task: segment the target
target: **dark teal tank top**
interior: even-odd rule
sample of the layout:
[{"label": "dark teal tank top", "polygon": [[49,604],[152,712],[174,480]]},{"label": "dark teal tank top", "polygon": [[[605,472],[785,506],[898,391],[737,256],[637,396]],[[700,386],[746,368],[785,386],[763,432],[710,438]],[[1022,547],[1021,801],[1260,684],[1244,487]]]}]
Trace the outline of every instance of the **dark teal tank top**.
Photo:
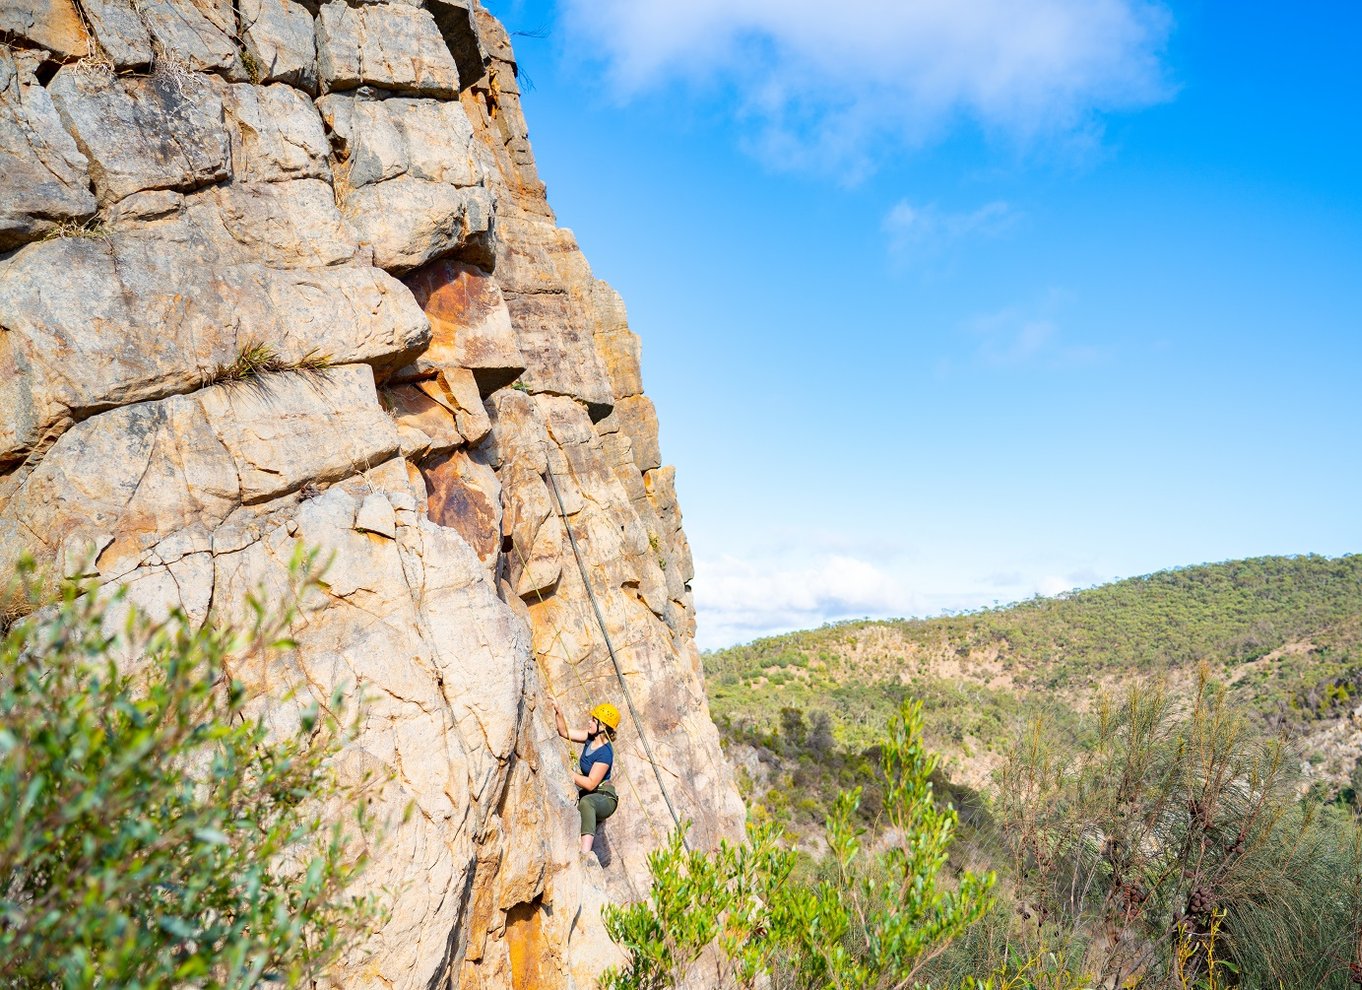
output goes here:
[{"label": "dark teal tank top", "polygon": [[580,773],[585,776],[590,776],[592,766],[598,763],[606,763],[607,769],[604,781],[610,780],[613,769],[613,751],[611,743],[607,742],[588,753],[584,749],[580,762]]}]

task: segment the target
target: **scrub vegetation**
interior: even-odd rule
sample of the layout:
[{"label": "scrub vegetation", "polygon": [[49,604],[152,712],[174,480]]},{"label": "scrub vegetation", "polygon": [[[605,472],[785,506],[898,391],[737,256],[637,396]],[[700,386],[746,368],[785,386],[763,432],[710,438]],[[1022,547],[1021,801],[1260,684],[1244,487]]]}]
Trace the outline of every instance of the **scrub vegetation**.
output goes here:
[{"label": "scrub vegetation", "polygon": [[756,824],[791,849],[790,886],[817,884],[838,861],[827,814],[847,791],[858,794],[851,820],[867,846],[912,840],[886,824],[887,777],[875,771],[887,745],[873,730],[884,714],[920,699],[916,731],[946,759],[929,771],[935,800],[955,816],[945,875],[996,877],[987,909],[903,986],[1045,988],[1352,987],[1362,981],[1362,841],[1357,814],[1362,773],[1348,727],[1362,680],[1362,555],[1341,558],[1277,557],[1181,569],[1017,605],[928,620],[842,623],[705,655],[711,704]]}]

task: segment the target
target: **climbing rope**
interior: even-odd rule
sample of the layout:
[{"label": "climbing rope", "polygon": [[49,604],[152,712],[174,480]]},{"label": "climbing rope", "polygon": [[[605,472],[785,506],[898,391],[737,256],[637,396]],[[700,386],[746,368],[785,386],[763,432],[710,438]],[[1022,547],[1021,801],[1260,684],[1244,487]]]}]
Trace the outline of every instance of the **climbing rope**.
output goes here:
[{"label": "climbing rope", "polygon": [[[666,842],[666,834],[655,825],[649,803],[644,802],[630,774],[623,772],[623,768],[617,766],[620,778],[629,789],[632,794],[635,806],[644,810],[644,820],[648,825],[653,835],[654,841],[660,845]],[[564,664],[571,673],[578,693],[581,697],[590,699],[594,692],[588,688],[576,663],[571,662],[565,649],[562,657]],[[551,625],[554,635],[547,647],[542,652],[544,656],[549,656],[554,647],[563,645],[563,627],[554,620]],[[522,573],[529,571],[528,563],[518,545],[513,544],[513,548],[520,561]],[[568,739],[563,741],[568,765],[574,765],[576,758]],[[546,601],[541,590],[535,588],[534,595],[539,605],[545,605]]]},{"label": "climbing rope", "polygon": [[684,836],[683,826],[669,795],[647,737],[644,731],[642,722],[624,678],[623,672],[610,639],[602,611],[591,584],[585,564],[567,518],[562,498],[558,488],[546,450],[545,455],[545,472],[555,499],[556,504],[585,588],[601,631],[602,637],[619,682],[620,688],[659,786],[660,791],[678,831]]}]

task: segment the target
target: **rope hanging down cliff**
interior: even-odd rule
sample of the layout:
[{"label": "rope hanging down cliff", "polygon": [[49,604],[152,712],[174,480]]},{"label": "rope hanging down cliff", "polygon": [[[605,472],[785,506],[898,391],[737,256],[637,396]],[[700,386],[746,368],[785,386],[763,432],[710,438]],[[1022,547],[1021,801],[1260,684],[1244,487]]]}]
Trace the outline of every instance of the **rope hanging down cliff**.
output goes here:
[{"label": "rope hanging down cliff", "polygon": [[608,632],[601,608],[592,587],[586,567],[566,515],[563,501],[556,482],[546,450],[545,455],[545,475],[549,483],[565,531],[589,599],[591,603],[608,653],[628,709],[658,783],[660,791],[678,831],[682,833],[685,842],[683,826],[667,790],[656,760],[643,728],[643,724],[626,683]]}]

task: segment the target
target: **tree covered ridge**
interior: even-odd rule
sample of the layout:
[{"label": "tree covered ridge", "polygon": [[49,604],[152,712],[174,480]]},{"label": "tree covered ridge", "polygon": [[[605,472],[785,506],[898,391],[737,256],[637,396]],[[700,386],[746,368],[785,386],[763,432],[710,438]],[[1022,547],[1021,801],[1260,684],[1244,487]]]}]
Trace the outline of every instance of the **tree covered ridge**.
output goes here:
[{"label": "tree covered ridge", "polygon": [[922,649],[984,650],[995,647],[1012,660],[1060,666],[1067,660],[1082,660],[1091,665],[1135,665],[1160,661],[1183,663],[1218,656],[1254,659],[1293,641],[1362,615],[1362,553],[1333,558],[1314,555],[1265,557],[1177,568],[1048,597],[1038,596],[1019,603],[927,619],[861,620],[830,624],[819,629],[763,638],[750,644],[706,653],[707,668],[715,674],[751,666],[790,651],[856,646],[856,636],[889,631],[906,646]]},{"label": "tree covered ridge", "polygon": [[[853,746],[869,745],[866,726],[880,724],[906,694],[925,700],[931,744],[956,757],[1003,747],[1019,721],[1044,713],[1062,727],[1091,705],[1097,693],[1151,675],[1189,683],[1203,664],[1274,731],[1286,728],[1299,736],[1350,711],[1362,689],[1362,553],[1332,558],[1315,555],[1263,557],[1178,568],[1049,597],[1036,597],[1016,604],[927,619],[857,620],[767,638],[704,655],[713,716],[728,730],[777,732],[783,707],[830,714],[841,739]],[[1350,769],[1332,755],[1333,773],[1342,779]]]}]

